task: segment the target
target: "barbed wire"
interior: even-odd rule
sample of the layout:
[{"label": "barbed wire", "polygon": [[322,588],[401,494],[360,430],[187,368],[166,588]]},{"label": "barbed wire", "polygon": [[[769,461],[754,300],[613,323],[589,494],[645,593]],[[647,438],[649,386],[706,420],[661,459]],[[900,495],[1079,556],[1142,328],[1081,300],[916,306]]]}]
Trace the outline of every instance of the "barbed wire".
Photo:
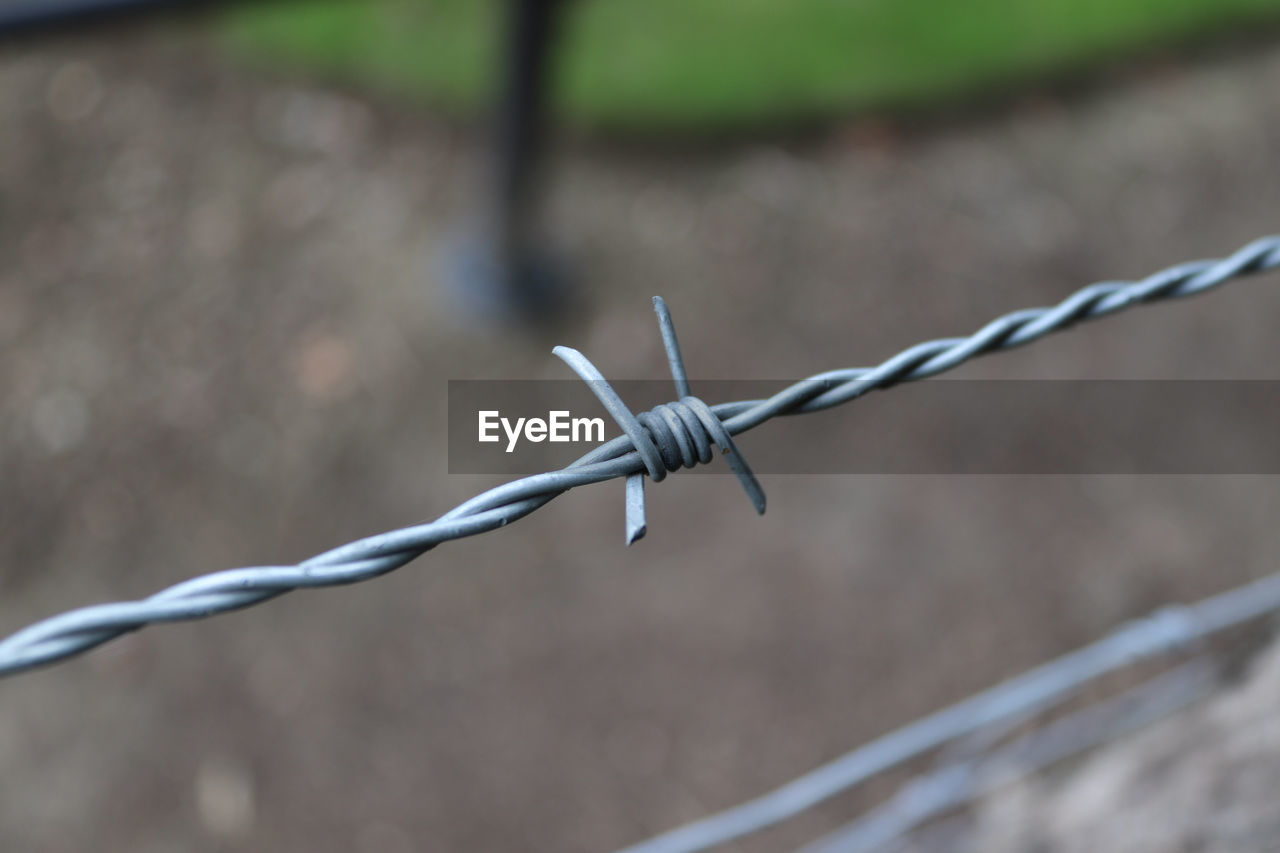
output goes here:
[{"label": "barbed wire", "polygon": [[801,848],[797,853],[864,853],[884,849],[923,825],[965,807],[996,790],[1139,729],[1213,694],[1221,675],[1208,660],[1195,659],[1113,697],[1074,712],[989,753],[963,761],[948,763],[907,783],[891,799],[848,824]]},{"label": "barbed wire", "polygon": [[[695,853],[726,843],[790,819],[878,775],[941,748],[990,731],[1003,732],[1005,728],[1063,704],[1089,684],[1106,675],[1178,649],[1187,649],[1215,634],[1280,611],[1280,574],[1274,574],[1192,604],[1167,606],[1146,617],[1129,622],[1103,638],[887,734],[750,801],[631,846],[618,853]],[[1075,737],[1053,732],[1048,740],[1024,740],[1021,753],[1008,747],[983,758],[958,758],[905,787],[899,798],[817,844],[817,849],[875,849],[928,820],[959,806],[1021,775],[1008,765],[1017,754],[1025,773],[1095,745],[1104,735],[1087,732],[1087,722],[1074,730]],[[1176,696],[1189,703],[1194,697],[1174,691],[1169,700]],[[1145,714],[1152,713],[1152,705],[1141,702]]]},{"label": "barbed wire", "polygon": [[[1199,294],[1234,278],[1280,266],[1280,235],[1256,240],[1225,259],[1187,262],[1132,282],[1104,282],[1085,287],[1053,307],[1025,309],[1001,316],[967,337],[939,339],[915,345],[872,368],[850,368],[821,373],[787,387],[766,400],[739,401],[708,406],[689,394],[672,327],[661,306],[658,310],[673,376],[692,421],[672,403],[636,428],[628,409],[609,410],[625,432],[560,470],[530,476],[493,488],[467,501],[432,522],[383,533],[340,546],[296,565],[264,566],[226,570],[185,581],[141,600],[92,605],[47,618],[0,640],[0,676],[6,676],[77,655],[131,631],[156,623],[201,619],[259,604],[290,591],[362,582],[396,570],[441,543],[494,530],[526,516],[572,488],[622,477],[628,477],[628,542],[643,525],[643,502],[635,506],[642,471],[658,481],[666,470],[708,462],[710,443],[718,444],[727,455],[759,511],[763,511],[763,494],[729,439],[777,416],[815,412],[851,401],[870,391],[937,375],[981,354],[1014,348],[1085,320],[1111,315],[1131,306]],[[597,370],[588,384],[597,392],[610,387]]]}]

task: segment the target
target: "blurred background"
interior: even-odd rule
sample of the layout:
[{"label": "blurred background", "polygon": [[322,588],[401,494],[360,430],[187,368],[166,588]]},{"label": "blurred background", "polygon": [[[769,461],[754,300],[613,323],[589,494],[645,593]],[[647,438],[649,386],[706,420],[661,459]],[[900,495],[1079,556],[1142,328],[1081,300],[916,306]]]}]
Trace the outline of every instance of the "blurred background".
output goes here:
[{"label": "blurred background", "polygon": [[[672,307],[692,377],[789,380],[830,368],[870,364],[926,337],[965,334],[1006,310],[1054,302],[1092,280],[1137,277],[1181,260],[1221,256],[1276,227],[1280,190],[1280,5],[1271,0],[789,2],[588,0],[562,4],[549,69],[548,161],[523,197],[531,243],[555,257],[569,298],[535,322],[473,310],[449,254],[495,220],[492,106],[502,88],[504,4],[479,0],[203,4],[200,13],[9,31],[0,47],[0,632],[77,605],[136,597],[207,570],[299,560],[347,540],[435,517],[498,479],[447,475],[447,380],[567,378],[552,345],[581,348],[609,377],[658,379],[667,371],[648,298],[660,292]],[[619,483],[571,492],[508,530],[443,546],[395,574],[354,588],[303,593],[203,623],[151,628],[70,662],[0,684],[0,849],[19,851],[611,850],[756,795],[888,730],[1079,645],[1165,602],[1196,599],[1276,570],[1280,485],[1274,477],[907,477],[763,476],[770,512],[756,519],[729,477],[674,476],[649,490],[649,538],[625,550]],[[1273,275],[1231,285],[1204,299],[1146,308],[961,368],[966,378],[1278,378],[1280,293]],[[838,800],[734,849],[787,850],[839,825],[892,789],[881,785]],[[769,424],[741,439],[742,450],[826,431],[858,440],[860,412],[875,396],[833,412]],[[923,460],[965,452],[960,437],[918,448]]]}]

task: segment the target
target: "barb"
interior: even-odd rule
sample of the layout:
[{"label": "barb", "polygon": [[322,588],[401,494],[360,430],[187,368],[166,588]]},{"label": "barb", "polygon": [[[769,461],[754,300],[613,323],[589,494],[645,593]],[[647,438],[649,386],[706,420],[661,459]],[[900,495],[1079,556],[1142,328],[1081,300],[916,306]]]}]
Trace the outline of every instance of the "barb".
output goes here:
[{"label": "barb", "polygon": [[[297,565],[231,569],[188,580],[143,600],[89,606],[43,620],[0,641],[0,675],[8,675],[84,652],[123,634],[153,623],[199,619],[258,604],[292,590],[366,581],[401,567],[442,542],[490,531],[526,516],[568,489],[647,471],[646,461],[631,436],[623,435],[601,445],[563,469],[508,482],[467,501],[435,521],[373,536],[335,548]],[[1184,263],[1135,282],[1108,282],[1084,288],[1054,307],[1023,310],[1000,317],[968,337],[937,340],[915,345],[874,368],[853,368],[822,373],[788,387],[768,399],[722,403],[708,408],[728,436],[738,435],[778,415],[814,412],[847,402],[875,389],[933,376],[981,354],[1016,347],[1087,319],[1110,315],[1132,305],[1193,295],[1210,289],[1230,279],[1280,266],[1280,237],[1273,236],[1256,241],[1227,258]]]},{"label": "barb", "polygon": [[[667,472],[710,462],[712,441],[721,449],[758,513],[762,515],[766,507],[765,495],[761,486],[719,419],[702,400],[691,394],[672,320],[664,300],[656,295],[653,300],[679,401],[660,405],[638,416],[634,415],[591,362],[577,350],[561,346],[554,348],[553,353],[567,363],[586,383],[631,441],[643,460],[645,469],[654,482],[662,481]],[[643,475],[636,471],[626,477],[626,545],[631,545],[646,534]]]}]

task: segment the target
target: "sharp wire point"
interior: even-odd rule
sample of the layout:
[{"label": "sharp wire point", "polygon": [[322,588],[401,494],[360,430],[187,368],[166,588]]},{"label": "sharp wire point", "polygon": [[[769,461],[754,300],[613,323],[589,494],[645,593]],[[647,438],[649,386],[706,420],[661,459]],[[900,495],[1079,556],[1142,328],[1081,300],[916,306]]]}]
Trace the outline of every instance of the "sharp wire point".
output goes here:
[{"label": "sharp wire point", "polygon": [[626,542],[628,547],[644,537],[647,531],[643,474],[637,472],[628,476],[625,481]]},{"label": "sharp wire point", "polygon": [[677,399],[692,396],[672,318],[665,302],[661,296],[653,296],[653,302],[669,366],[675,385]]}]

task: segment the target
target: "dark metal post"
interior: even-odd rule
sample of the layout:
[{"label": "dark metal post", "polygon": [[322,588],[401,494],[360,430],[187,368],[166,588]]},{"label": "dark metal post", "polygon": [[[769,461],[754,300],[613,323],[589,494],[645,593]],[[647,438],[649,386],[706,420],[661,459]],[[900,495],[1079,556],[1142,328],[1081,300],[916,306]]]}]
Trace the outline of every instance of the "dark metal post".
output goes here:
[{"label": "dark metal post", "polygon": [[491,164],[481,213],[480,230],[454,256],[450,276],[467,306],[488,316],[532,316],[549,314],[560,306],[566,294],[564,278],[548,256],[539,234],[538,217],[549,110],[549,96],[554,44],[565,0],[507,0],[504,24],[501,88],[497,100]]},{"label": "dark metal post", "polygon": [[504,260],[517,264],[531,249],[532,214],[536,198],[540,164],[545,143],[549,62],[559,0],[509,0],[506,40],[505,72],[497,120],[495,176],[496,234]]}]

